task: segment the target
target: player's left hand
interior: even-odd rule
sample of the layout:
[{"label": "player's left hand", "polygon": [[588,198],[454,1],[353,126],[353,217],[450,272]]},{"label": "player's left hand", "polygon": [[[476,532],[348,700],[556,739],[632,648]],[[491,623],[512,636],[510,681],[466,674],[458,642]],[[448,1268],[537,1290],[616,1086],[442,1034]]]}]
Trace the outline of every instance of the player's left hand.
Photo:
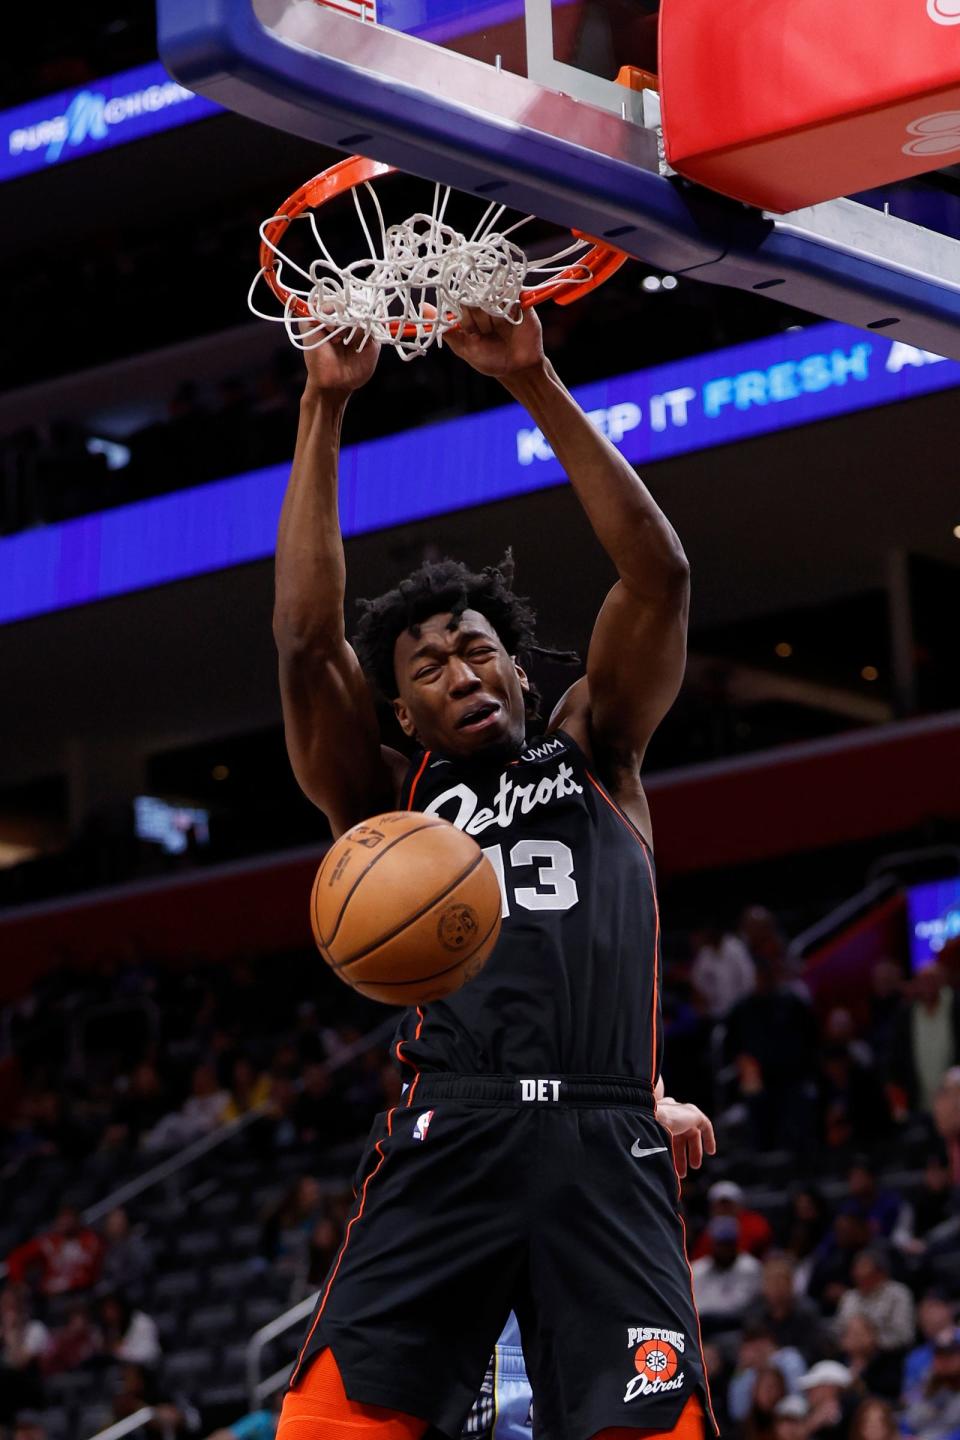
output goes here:
[{"label": "player's left hand", "polygon": [[658,1122],[668,1130],[672,1139],[674,1161],[679,1178],[684,1178],[688,1171],[700,1168],[705,1154],[712,1155],[716,1153],[716,1139],[711,1121],[697,1106],[665,1097],[657,1102],[656,1115]]},{"label": "player's left hand", "polygon": [[544,356],[540,321],[533,307],[525,311],[518,325],[475,308],[464,307],[460,327],[445,333],[443,343],[481,374],[501,378],[544,364]]}]

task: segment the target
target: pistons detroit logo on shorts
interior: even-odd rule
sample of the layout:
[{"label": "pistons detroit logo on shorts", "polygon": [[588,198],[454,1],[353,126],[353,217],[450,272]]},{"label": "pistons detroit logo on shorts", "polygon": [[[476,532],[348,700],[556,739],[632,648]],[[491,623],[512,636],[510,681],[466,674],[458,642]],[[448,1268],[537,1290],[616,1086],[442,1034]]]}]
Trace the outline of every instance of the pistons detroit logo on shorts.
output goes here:
[{"label": "pistons detroit logo on shorts", "polygon": [[685,1335],[681,1332],[653,1327],[629,1327],[627,1334],[627,1346],[633,1353],[633,1361],[636,1372],[628,1381],[624,1396],[625,1403],[640,1397],[681,1389],[685,1382],[680,1358],[685,1349]]}]

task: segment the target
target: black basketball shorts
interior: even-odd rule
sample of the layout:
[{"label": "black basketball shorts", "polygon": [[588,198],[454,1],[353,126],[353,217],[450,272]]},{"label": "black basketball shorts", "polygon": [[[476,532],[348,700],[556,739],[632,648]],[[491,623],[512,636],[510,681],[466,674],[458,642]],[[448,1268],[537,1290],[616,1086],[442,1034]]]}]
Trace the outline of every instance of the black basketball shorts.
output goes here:
[{"label": "black basketball shorts", "polygon": [[710,1412],[668,1133],[655,1121],[649,1085],[593,1076],[512,1078],[423,1075],[398,1108],[377,1117],[358,1171],[356,1199],[342,1245],[320,1290],[320,1299],[291,1382],[294,1388],[317,1353],[332,1348],[350,1399],[419,1416],[445,1434],[457,1435],[481,1385],[491,1352],[511,1309],[517,1312],[533,1394],[533,1440],[586,1440],[608,1426],[672,1429],[692,1391]]}]

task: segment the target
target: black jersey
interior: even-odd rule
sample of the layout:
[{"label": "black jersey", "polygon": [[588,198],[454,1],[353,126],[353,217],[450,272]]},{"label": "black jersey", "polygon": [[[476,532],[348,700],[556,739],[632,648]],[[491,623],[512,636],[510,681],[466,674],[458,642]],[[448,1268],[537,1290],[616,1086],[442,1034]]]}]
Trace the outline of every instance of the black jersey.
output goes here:
[{"label": "black jersey", "polygon": [[501,937],[481,973],[455,994],[404,1015],[395,1052],[408,1081],[423,1072],[450,1072],[462,1075],[579,1075],[632,1077],[655,1084],[660,1064],[659,927],[653,860],[647,845],[592,772],[580,748],[560,730],[529,743],[516,760],[456,759],[429,752],[416,757],[401,795],[405,807],[440,816],[473,836],[491,861],[500,881],[503,900]]}]

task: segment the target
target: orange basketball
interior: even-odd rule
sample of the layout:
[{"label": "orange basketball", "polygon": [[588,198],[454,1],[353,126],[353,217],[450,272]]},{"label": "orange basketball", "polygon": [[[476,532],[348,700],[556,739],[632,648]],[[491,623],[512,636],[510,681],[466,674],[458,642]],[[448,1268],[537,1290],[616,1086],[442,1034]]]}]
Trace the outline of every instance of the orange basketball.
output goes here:
[{"label": "orange basketball", "polygon": [[387,1004],[410,1005],[438,999],[452,993],[481,970],[498,938],[501,921],[501,894],[495,871],[474,840],[445,820],[417,812],[399,811],[378,815],[351,828],[328,851],[313,882],[310,923],[322,957],[340,978],[364,995]]}]

